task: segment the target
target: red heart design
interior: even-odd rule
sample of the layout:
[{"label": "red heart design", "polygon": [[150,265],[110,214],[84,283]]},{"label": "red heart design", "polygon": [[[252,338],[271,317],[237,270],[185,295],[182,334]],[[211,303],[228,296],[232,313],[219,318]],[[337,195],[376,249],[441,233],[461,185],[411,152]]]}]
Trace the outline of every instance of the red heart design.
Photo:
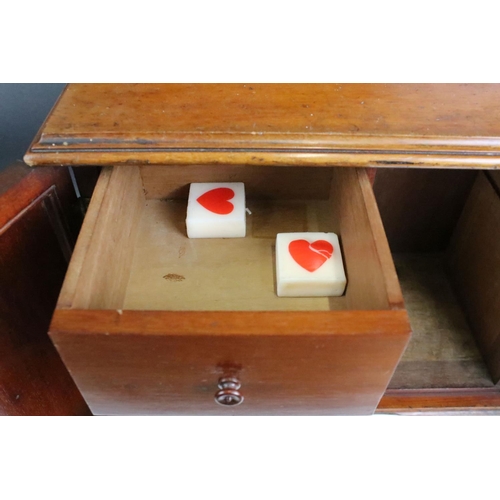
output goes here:
[{"label": "red heart design", "polygon": [[235,194],[232,189],[225,187],[216,188],[206,192],[197,198],[197,200],[203,207],[212,212],[217,214],[224,215],[230,214],[234,210],[234,206],[229,200],[233,198]]},{"label": "red heart design", "polygon": [[326,262],[333,254],[334,248],[330,242],[323,240],[318,240],[312,243],[302,239],[303,240],[295,240],[290,243],[288,248],[291,256],[300,266],[310,272],[314,272]]}]

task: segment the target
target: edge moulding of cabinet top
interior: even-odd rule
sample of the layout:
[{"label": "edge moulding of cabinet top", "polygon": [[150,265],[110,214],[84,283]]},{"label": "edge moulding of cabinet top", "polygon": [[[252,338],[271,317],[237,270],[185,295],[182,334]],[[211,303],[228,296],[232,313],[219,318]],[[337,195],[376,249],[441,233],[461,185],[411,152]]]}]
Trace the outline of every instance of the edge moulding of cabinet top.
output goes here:
[{"label": "edge moulding of cabinet top", "polygon": [[500,84],[70,84],[66,88],[28,150],[24,160],[30,165],[209,164],[227,164],[427,168],[436,167],[498,169],[500,164]]}]

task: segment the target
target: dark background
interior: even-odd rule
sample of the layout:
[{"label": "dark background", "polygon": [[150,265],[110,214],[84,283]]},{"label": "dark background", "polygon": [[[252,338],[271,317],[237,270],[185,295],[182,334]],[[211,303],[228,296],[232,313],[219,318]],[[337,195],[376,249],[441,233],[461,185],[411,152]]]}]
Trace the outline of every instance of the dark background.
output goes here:
[{"label": "dark background", "polygon": [[40,84],[28,83],[0,83],[0,171],[15,160],[21,160],[35,135],[66,84],[60,83]]}]

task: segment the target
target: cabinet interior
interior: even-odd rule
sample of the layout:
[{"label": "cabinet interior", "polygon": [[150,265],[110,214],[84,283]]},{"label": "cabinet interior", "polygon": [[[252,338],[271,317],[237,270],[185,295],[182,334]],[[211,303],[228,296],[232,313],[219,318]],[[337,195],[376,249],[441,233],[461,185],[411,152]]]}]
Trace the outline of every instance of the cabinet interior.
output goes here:
[{"label": "cabinet interior", "polygon": [[413,332],[410,342],[392,378],[389,389],[455,388],[492,387],[499,381],[500,373],[500,199],[496,174],[488,172],[389,169],[377,171],[374,190],[402,289]]},{"label": "cabinet interior", "polygon": [[[399,309],[403,306],[400,289],[384,236],[373,192],[365,170],[349,168],[326,168],[199,165],[195,166],[124,166],[104,168],[90,205],[59,301],[59,308],[191,311],[318,311]],[[346,292],[343,297],[281,298],[276,296],[274,249],[276,232],[332,231],[339,235],[348,282]],[[190,182],[219,182],[245,182],[247,205],[251,213],[247,217],[247,237],[232,239],[188,239],[185,233],[185,216]]]}]

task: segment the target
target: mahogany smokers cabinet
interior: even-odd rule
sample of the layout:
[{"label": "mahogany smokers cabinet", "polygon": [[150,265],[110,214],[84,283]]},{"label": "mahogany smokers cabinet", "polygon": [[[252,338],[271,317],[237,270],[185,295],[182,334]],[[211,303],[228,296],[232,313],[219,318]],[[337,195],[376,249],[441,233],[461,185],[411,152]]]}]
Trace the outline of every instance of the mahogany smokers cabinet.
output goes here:
[{"label": "mahogany smokers cabinet", "polygon": [[[296,84],[148,85],[72,84],[66,88],[24,157],[29,166],[99,166],[103,167],[73,253],[50,328],[50,337],[93,414],[352,415],[378,412],[497,411],[500,407],[500,179],[500,85]],[[340,238],[348,282],[345,296],[328,298],[278,298],[275,293],[274,246],[276,232],[334,231]],[[189,182],[244,181],[248,198],[247,237],[239,239],[189,240],[185,235],[184,220]]]}]

